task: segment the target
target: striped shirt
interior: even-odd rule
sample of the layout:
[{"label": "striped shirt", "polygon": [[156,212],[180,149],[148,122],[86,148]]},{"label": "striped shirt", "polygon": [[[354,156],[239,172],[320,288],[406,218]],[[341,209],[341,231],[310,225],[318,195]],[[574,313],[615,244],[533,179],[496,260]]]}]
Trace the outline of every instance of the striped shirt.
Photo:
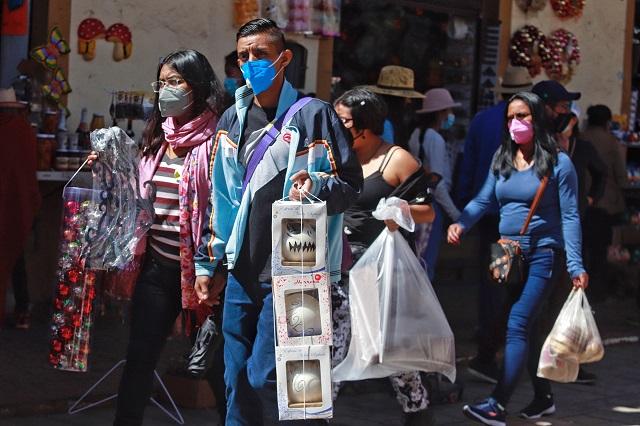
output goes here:
[{"label": "striped shirt", "polygon": [[171,159],[166,152],[152,180],[156,187],[156,198],[154,204],[155,217],[154,222],[149,232],[149,244],[156,254],[173,262],[180,262],[179,225],[179,180],[181,176],[184,163],[184,157],[178,157]]}]

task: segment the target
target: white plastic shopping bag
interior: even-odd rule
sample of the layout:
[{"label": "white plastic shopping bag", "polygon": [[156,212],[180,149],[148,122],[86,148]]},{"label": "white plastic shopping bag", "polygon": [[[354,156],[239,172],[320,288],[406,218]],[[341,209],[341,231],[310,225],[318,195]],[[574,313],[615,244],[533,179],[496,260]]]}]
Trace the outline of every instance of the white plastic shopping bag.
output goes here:
[{"label": "white plastic shopping bag", "polygon": [[[350,271],[349,290],[350,309],[352,324],[352,337],[346,358],[333,369],[333,381],[358,380],[370,378],[385,377],[391,374],[410,371],[440,372],[454,382],[456,373],[455,361],[454,337],[437,297],[420,263],[400,232],[391,232],[385,229]],[[405,201],[390,199],[388,205],[381,203],[373,216],[380,218],[391,218],[405,228],[414,227]]]},{"label": "white plastic shopping bag", "polygon": [[604,355],[604,349],[599,332],[584,290],[580,288],[574,288],[565,303],[549,335],[545,341],[541,352],[537,376],[560,382],[572,382],[576,380],[579,368],[579,364],[600,361]]}]

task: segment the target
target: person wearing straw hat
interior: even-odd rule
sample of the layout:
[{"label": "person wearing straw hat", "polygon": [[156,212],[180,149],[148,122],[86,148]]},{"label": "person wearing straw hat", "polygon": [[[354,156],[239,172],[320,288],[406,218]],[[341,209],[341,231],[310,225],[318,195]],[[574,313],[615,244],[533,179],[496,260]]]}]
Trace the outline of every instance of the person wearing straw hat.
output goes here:
[{"label": "person wearing straw hat", "polygon": [[416,233],[416,244],[418,252],[426,260],[428,277],[433,280],[435,271],[435,267],[443,230],[443,213],[445,212],[454,222],[460,214],[449,193],[452,185],[452,169],[446,149],[446,143],[439,131],[450,129],[456,121],[452,109],[461,105],[452,98],[448,90],[443,88],[434,88],[425,93],[422,108],[416,111],[418,126],[413,132],[409,140],[409,149],[412,154],[421,161],[426,171],[439,174],[443,178],[436,188],[434,205],[436,212],[436,220],[430,225],[422,225]]},{"label": "person wearing straw hat", "polygon": [[4,321],[5,287],[13,270],[14,295],[16,299],[15,316],[15,326],[19,328],[28,328],[28,309],[29,303],[25,277],[19,271],[24,272],[24,263],[23,250],[40,203],[40,197],[36,175],[36,136],[27,118],[29,104],[17,101],[14,88],[0,89],[0,133],[3,137],[3,154],[7,161],[3,165],[3,177],[0,181],[0,249],[0,320],[0,327]]},{"label": "person wearing straw hat", "polygon": [[[476,114],[470,124],[464,148],[456,196],[459,205],[466,205],[479,191],[487,175],[494,155],[502,141],[507,100],[516,93],[531,90],[532,81],[527,68],[509,65],[494,90],[499,101],[496,105]],[[498,382],[499,370],[496,361],[496,355],[504,340],[505,329],[503,316],[504,289],[491,283],[487,274],[480,274],[478,285],[478,344],[477,355],[468,362],[468,372],[479,379],[494,384]],[[485,215],[476,226],[480,242],[478,253],[483,265],[488,264],[490,255],[490,245],[498,239],[498,211]]]},{"label": "person wearing straw hat", "polygon": [[415,90],[414,80],[414,73],[412,69],[395,65],[389,65],[383,67],[380,71],[376,85],[371,85],[362,87],[381,96],[387,105],[389,110],[387,118],[384,123],[384,129],[381,137],[385,142],[393,144],[394,143],[406,148],[406,131],[405,114],[408,101],[412,99],[423,99],[424,95]]}]

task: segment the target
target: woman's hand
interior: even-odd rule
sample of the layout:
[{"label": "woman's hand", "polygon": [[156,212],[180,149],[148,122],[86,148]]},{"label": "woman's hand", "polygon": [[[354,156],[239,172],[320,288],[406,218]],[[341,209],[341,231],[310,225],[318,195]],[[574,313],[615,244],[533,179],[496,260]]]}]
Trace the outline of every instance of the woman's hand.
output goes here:
[{"label": "woman's hand", "polygon": [[293,183],[289,193],[289,199],[295,201],[301,201],[305,198],[305,194],[309,193],[311,191],[313,182],[312,181],[309,174],[306,170],[300,170],[292,176],[290,179]]},{"label": "woman's hand", "polygon": [[89,155],[87,157],[89,167],[90,166],[92,166],[94,162],[98,160],[98,153],[95,151],[91,151]]},{"label": "woman's hand", "polygon": [[390,232],[394,232],[398,230],[399,229],[399,225],[394,221],[391,219],[386,219],[387,220],[384,220],[385,225],[386,225]]},{"label": "woman's hand", "polygon": [[583,272],[577,276],[572,279],[572,283],[575,289],[576,288],[580,288],[585,289],[588,287],[589,277],[587,273]]},{"label": "woman's hand", "polygon": [[450,244],[456,245],[460,244],[461,238],[463,232],[463,228],[459,223],[455,223],[451,225],[450,225],[448,229],[447,236],[447,242]]}]

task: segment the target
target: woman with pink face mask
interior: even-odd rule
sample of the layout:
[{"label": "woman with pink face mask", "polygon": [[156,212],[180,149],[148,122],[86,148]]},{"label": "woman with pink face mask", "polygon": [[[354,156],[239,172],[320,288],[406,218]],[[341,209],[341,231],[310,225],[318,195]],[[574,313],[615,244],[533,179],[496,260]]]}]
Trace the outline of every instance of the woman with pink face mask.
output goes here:
[{"label": "woman with pink face mask", "polygon": [[[526,365],[534,388],[534,400],[520,411],[520,417],[531,419],[555,413],[555,407],[549,381],[535,376],[542,342],[536,332],[537,319],[543,304],[556,285],[563,285],[562,270],[565,262],[572,279],[572,286],[586,288],[589,280],[582,263],[581,248],[581,232],[577,197],[578,187],[576,174],[570,158],[564,152],[559,152],[554,138],[546,129],[544,105],[539,97],[529,92],[521,92],[510,98],[507,107],[503,142],[493,158],[492,165],[484,185],[476,197],[467,204],[458,221],[449,227],[447,237],[450,244],[459,244],[461,237],[488,211],[498,208],[500,213],[499,231],[502,237],[518,241],[522,249],[525,265],[525,278],[522,284],[507,287],[509,297],[505,352],[501,376],[490,397],[480,403],[464,406],[463,411],[466,416],[480,423],[498,426],[506,424],[506,406]],[[548,183],[526,233],[518,235],[541,181],[547,175]]]}]

